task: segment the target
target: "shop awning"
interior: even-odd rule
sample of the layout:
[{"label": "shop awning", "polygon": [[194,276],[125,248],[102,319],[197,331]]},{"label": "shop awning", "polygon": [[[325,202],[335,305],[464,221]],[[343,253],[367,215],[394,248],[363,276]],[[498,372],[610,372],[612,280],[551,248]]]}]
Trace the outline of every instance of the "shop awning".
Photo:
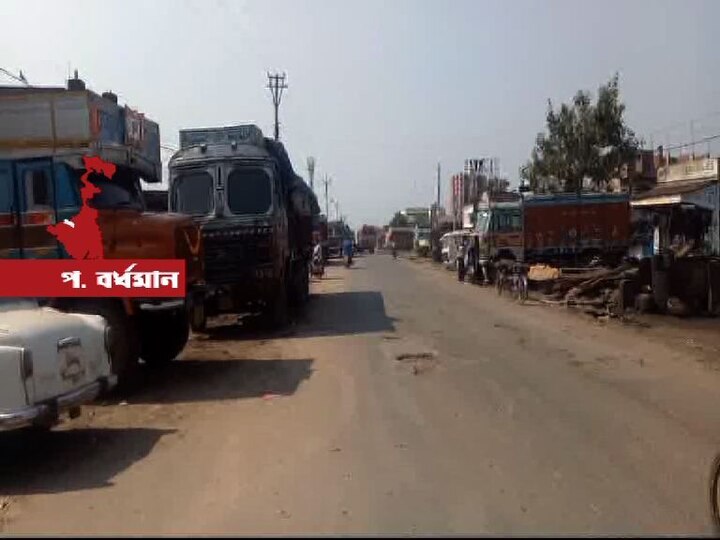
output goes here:
[{"label": "shop awning", "polygon": [[717,202],[717,182],[714,180],[703,180],[699,181],[671,182],[659,184],[654,188],[633,198],[630,204],[634,207],[645,207],[692,204],[701,208],[712,210]]}]

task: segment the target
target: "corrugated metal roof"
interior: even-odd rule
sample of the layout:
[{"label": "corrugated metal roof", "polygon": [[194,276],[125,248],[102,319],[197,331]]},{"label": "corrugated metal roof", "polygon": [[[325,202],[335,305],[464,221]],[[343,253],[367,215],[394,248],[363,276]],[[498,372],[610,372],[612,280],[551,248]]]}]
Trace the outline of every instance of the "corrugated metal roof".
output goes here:
[{"label": "corrugated metal roof", "polygon": [[713,180],[702,180],[698,181],[670,182],[664,184],[660,184],[650,190],[636,196],[632,199],[639,201],[659,197],[665,197],[690,193],[703,189],[716,182]]}]

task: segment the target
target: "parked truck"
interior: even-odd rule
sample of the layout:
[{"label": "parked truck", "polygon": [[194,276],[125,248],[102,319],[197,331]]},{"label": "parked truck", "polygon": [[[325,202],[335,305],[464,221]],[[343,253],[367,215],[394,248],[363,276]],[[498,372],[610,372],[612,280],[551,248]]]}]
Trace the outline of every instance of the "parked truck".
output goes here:
[{"label": "parked truck", "polygon": [[586,265],[596,258],[611,263],[619,261],[627,251],[630,241],[630,210],[629,197],[625,194],[585,193],[579,196],[575,194],[527,194],[522,200],[512,201],[487,202],[479,206],[475,226],[478,242],[478,263],[492,276],[492,265],[502,261],[520,261],[530,264],[540,263],[560,266],[567,265]]},{"label": "parked truck", "polygon": [[416,226],[415,230],[414,245],[414,250],[417,255],[421,257],[428,257],[430,254],[430,249],[431,231],[430,227],[422,227]]},{"label": "parked truck", "polygon": [[186,216],[146,212],[140,181],[159,183],[161,179],[159,127],[145,116],[118,104],[116,96],[110,92],[99,95],[87,89],[76,73],[66,87],[0,87],[0,258],[69,258],[62,242],[48,231],[48,225],[59,224],[79,213],[82,203],[80,196],[80,177],[85,171],[84,157],[94,156],[117,166],[112,180],[100,174],[91,174],[89,179],[99,190],[88,203],[98,214],[98,223],[102,237],[102,256],[111,259],[173,258],[186,260],[186,299],[51,298],[43,300],[46,304],[64,311],[101,315],[109,322],[112,369],[121,384],[132,377],[140,357],[147,363],[161,363],[174,359],[183,349],[189,337],[189,318],[197,311],[193,302],[196,289],[202,286],[201,245],[198,227]]},{"label": "parked truck", "polygon": [[318,225],[319,208],[315,195],[306,183],[294,172],[285,148],[281,143],[265,137],[256,125],[239,125],[219,128],[186,129],[180,131],[180,149],[170,160],[169,210],[190,216],[200,227],[204,245],[204,264],[206,283],[203,318],[192,326],[201,331],[208,317],[224,313],[261,312],[269,325],[278,326],[287,322],[289,304],[301,305],[309,294],[309,264],[312,253],[314,228]]}]

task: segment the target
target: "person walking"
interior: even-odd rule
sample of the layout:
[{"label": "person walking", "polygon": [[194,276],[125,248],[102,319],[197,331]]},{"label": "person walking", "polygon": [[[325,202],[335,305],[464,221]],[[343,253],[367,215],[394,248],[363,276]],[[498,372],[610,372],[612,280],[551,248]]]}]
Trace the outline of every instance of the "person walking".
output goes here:
[{"label": "person walking", "polygon": [[458,247],[456,256],[456,260],[458,276],[458,281],[464,282],[466,270],[465,265],[465,259],[466,251],[465,240],[463,239]]}]

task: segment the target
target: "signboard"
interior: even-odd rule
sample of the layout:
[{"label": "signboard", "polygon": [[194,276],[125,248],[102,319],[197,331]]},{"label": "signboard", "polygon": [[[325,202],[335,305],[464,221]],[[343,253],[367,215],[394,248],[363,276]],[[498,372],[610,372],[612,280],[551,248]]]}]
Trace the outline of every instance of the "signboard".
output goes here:
[{"label": "signboard", "polygon": [[702,179],[714,180],[718,179],[718,158],[705,158],[672,165],[658,169],[657,179],[658,183],[667,182],[698,180],[704,180]]},{"label": "signboard", "polygon": [[256,125],[239,125],[234,126],[214,128],[188,129],[180,131],[180,147],[181,149],[202,144],[225,144],[235,142],[239,144],[245,144],[262,145],[264,140],[262,132]]}]

